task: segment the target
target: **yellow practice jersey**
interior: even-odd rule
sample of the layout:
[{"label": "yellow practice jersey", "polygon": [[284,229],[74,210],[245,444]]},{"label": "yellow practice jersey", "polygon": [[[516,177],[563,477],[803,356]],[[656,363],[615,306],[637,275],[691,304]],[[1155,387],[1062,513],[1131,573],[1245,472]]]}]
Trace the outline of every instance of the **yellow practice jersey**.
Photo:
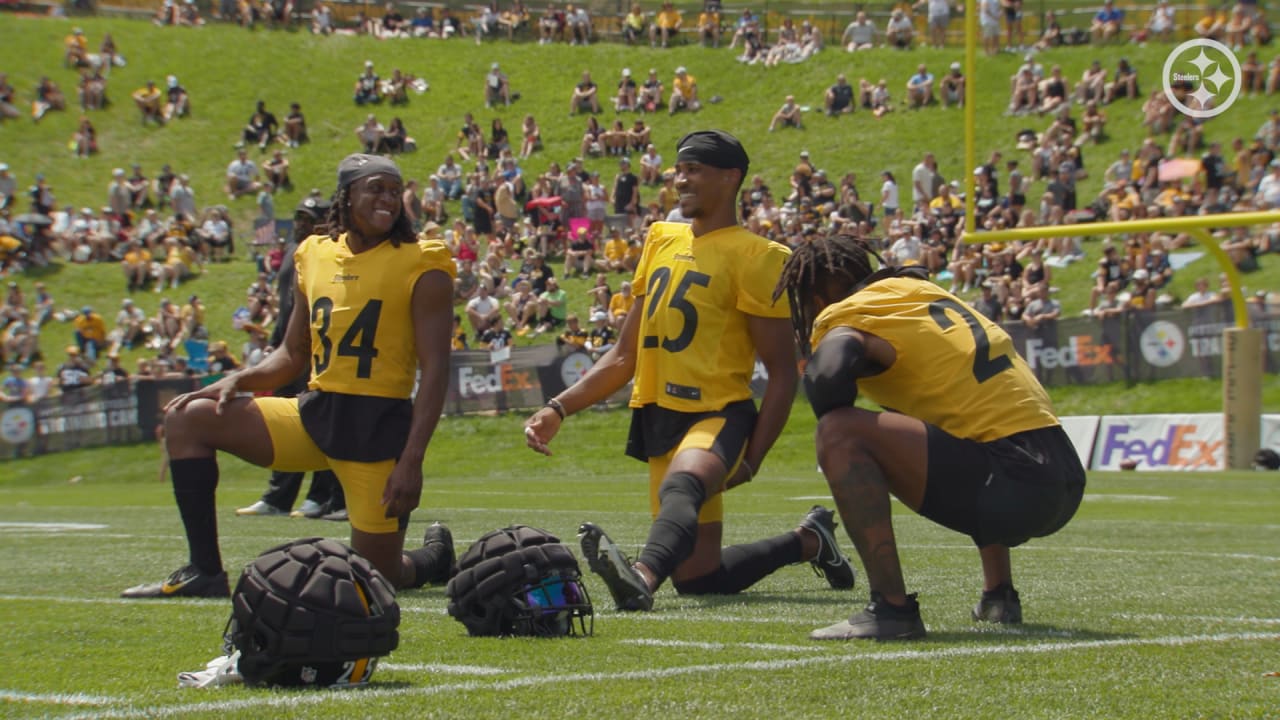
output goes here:
[{"label": "yellow practice jersey", "polygon": [[655,403],[660,407],[685,412],[718,411],[729,403],[751,397],[750,386],[756,352],[748,328],[748,317],[789,318],[789,306],[784,298],[774,304],[770,298],[790,252],[784,245],[768,241],[736,225],[694,238],[689,224],[660,222],[651,225],[633,283],[637,312],[642,312],[635,379],[630,404],[633,408]]},{"label": "yellow practice jersey", "polygon": [[313,390],[376,397],[407,398],[412,394],[417,366],[411,303],[414,286],[422,273],[438,270],[455,277],[455,266],[446,247],[439,241],[429,240],[402,244],[397,249],[388,240],[365,252],[353,255],[343,234],[337,241],[314,235],[303,241],[295,252],[298,285],[307,302],[310,316],[312,378],[308,386]]},{"label": "yellow practice jersey", "polygon": [[1004,330],[958,298],[928,281],[911,278],[890,278],[876,282],[823,310],[815,321],[811,339],[814,349],[833,328],[846,327],[869,333],[891,344],[897,356],[889,370],[857,380],[860,391],[880,405],[936,426],[957,437],[987,442],[1020,432],[1059,424],[1047,395],[1023,359],[1016,353],[1012,340]]}]

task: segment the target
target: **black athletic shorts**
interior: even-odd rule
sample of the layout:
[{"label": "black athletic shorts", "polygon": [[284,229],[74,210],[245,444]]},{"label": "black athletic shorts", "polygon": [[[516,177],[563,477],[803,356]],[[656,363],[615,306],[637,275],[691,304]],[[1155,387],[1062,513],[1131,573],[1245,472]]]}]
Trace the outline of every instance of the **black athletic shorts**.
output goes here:
[{"label": "black athletic shorts", "polygon": [[1032,538],[1050,535],[1065,525],[1075,513],[1081,501],[1085,484],[1085,471],[1070,440],[1060,425],[1033,430],[985,443],[955,437],[935,426],[926,424],[928,456],[927,484],[920,514],[944,526],[970,536],[978,547],[994,544],[1017,546]]}]

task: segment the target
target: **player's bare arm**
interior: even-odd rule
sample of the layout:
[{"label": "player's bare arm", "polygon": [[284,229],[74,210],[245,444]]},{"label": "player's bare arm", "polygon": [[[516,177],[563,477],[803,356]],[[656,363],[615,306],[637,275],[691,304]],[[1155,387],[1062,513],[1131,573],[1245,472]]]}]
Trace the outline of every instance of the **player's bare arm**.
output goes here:
[{"label": "player's bare arm", "polygon": [[748,315],[748,329],[757,352],[768,374],[769,381],[762,399],[758,416],[744,455],[745,465],[740,465],[737,471],[726,483],[726,489],[750,480],[758,472],[765,457],[786,424],[793,403],[798,376],[793,328],[788,318],[769,318]]},{"label": "player's bare arm", "polygon": [[548,445],[558,431],[562,420],[561,411],[565,417],[603,401],[630,381],[635,373],[640,323],[642,312],[628,313],[621,329],[618,341],[579,381],[529,418],[525,425],[526,444],[532,449],[545,455],[551,455]]},{"label": "player's bare arm", "polygon": [[382,499],[387,517],[401,517],[418,506],[422,487],[422,465],[426,449],[440,419],[448,386],[449,356],[451,350],[453,281],[443,271],[431,271],[421,275],[415,285],[412,301],[412,314],[416,351],[421,379],[413,407],[413,416],[406,445],[389,477]]}]

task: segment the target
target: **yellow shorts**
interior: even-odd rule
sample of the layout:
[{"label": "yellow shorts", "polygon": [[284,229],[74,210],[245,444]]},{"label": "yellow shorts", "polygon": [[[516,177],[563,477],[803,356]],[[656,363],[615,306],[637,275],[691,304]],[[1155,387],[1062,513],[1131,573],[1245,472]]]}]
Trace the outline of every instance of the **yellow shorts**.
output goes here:
[{"label": "yellow shorts", "polygon": [[[659,511],[659,489],[675,456],[685,449],[697,449],[715,452],[731,464],[722,484],[738,469],[746,448],[749,432],[744,433],[741,424],[727,422],[726,416],[707,416],[691,425],[677,446],[662,456],[653,456],[648,459],[650,507],[652,516],[656,517]],[[698,524],[719,523],[723,521],[723,492],[718,492],[706,500],[699,511]]]},{"label": "yellow shorts", "polygon": [[379,534],[399,532],[400,518],[385,518],[381,497],[396,461],[392,459],[370,463],[338,460],[325,455],[312,440],[304,428],[299,414],[297,398],[259,397],[254,402],[266,423],[275,455],[269,469],[287,472],[302,472],[329,469],[335,473],[344,490],[351,526],[363,532]]}]

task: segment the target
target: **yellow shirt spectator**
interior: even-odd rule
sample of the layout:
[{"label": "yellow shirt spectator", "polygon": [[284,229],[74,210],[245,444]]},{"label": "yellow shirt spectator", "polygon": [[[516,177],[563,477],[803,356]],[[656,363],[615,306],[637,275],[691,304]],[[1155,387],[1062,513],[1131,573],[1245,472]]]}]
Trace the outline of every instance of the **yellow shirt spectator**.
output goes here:
[{"label": "yellow shirt spectator", "polygon": [[655,23],[660,29],[669,30],[675,30],[679,28],[682,22],[682,16],[680,12],[669,4],[665,4],[656,16]]},{"label": "yellow shirt spectator", "polygon": [[85,307],[85,311],[75,317],[73,324],[76,331],[83,339],[98,342],[105,342],[107,333],[105,323],[101,315]]}]

